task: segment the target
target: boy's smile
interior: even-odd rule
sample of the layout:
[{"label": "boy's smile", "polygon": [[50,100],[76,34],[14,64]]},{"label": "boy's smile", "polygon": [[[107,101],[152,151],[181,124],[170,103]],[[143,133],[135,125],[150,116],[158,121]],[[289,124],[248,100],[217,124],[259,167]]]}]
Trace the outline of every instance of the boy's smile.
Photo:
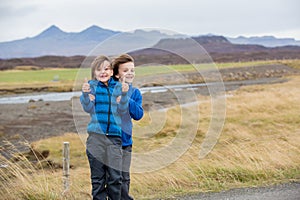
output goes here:
[{"label": "boy's smile", "polygon": [[120,64],[119,67],[119,73],[116,77],[120,79],[122,82],[125,77],[125,82],[128,83],[132,83],[134,79],[135,75],[135,71],[134,69],[135,67],[133,62],[128,62],[126,63]]},{"label": "boy's smile", "polygon": [[104,62],[102,65],[95,69],[95,77],[97,80],[102,82],[103,83],[107,84],[108,81],[113,74],[113,71],[109,62],[105,61]]}]

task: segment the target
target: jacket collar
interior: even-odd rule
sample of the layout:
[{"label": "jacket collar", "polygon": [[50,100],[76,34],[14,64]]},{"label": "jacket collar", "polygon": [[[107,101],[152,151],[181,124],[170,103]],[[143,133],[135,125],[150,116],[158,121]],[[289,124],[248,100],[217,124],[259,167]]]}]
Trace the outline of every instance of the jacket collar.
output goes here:
[{"label": "jacket collar", "polygon": [[[91,86],[95,86],[99,85],[106,86],[105,84],[100,81],[93,79],[94,80],[90,80],[89,83]],[[114,86],[118,83],[111,77],[108,81],[108,86],[111,87],[109,86]]]}]

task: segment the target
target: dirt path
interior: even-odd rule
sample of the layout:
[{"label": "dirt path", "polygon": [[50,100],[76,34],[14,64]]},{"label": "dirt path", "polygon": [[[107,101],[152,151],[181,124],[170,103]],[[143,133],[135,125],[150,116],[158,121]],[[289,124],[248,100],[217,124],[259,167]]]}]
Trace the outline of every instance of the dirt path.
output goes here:
[{"label": "dirt path", "polygon": [[252,188],[234,189],[217,193],[206,193],[191,196],[187,196],[174,199],[187,200],[242,200],[299,200],[300,198],[300,184],[299,182],[295,182],[293,183],[289,183],[283,184],[267,187]]},{"label": "dirt path", "polygon": [[0,105],[0,128],[1,148],[7,148],[11,145],[5,143],[5,140],[7,140],[14,145],[15,145],[21,150],[25,149],[20,147],[25,146],[21,143],[26,142],[30,142],[50,137],[55,136],[61,135],[67,132],[76,132],[76,130],[73,119],[71,101],[60,101],[58,102],[37,102],[21,104],[4,104]]}]

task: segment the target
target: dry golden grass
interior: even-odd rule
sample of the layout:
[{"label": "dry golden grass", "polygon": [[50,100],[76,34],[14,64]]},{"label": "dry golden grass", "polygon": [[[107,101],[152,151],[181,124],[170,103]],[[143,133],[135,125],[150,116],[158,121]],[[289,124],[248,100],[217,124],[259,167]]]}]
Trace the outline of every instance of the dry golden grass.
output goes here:
[{"label": "dry golden grass", "polygon": [[28,65],[30,66],[18,66],[14,67],[14,70],[39,70],[42,68],[38,66],[32,66]]},{"label": "dry golden grass", "polygon": [[[214,191],[238,187],[253,186],[291,180],[300,178],[300,118],[299,114],[300,108],[298,101],[300,97],[299,85],[300,81],[300,77],[293,77],[291,81],[283,84],[244,87],[232,93],[233,97],[227,99],[227,109],[226,122],[221,136],[218,143],[213,150],[205,159],[199,160],[200,145],[207,130],[210,119],[209,112],[210,104],[206,103],[201,104],[200,109],[200,115],[204,116],[201,121],[197,135],[190,149],[178,160],[170,166],[159,171],[146,174],[134,174],[132,182],[132,191],[136,197],[141,198],[145,196],[148,198],[167,197],[176,194],[204,191]],[[145,143],[143,146],[135,145],[135,149],[144,148]],[[150,145],[156,141],[148,141]]]},{"label": "dry golden grass", "polygon": [[279,60],[278,62],[291,67],[298,69],[300,69],[300,59],[296,59],[294,60]]},{"label": "dry golden grass", "polygon": [[[148,199],[169,198],[174,196],[197,192],[218,191],[238,187],[259,186],[300,179],[300,118],[299,114],[300,108],[299,100],[300,96],[300,77],[294,76],[287,83],[264,85],[246,86],[234,91],[229,92],[231,96],[226,102],[226,119],[221,136],[215,148],[203,159],[199,159],[200,146],[203,141],[211,120],[211,105],[208,97],[198,97],[202,102],[199,106],[200,124],[192,144],[188,151],[172,164],[157,171],[141,173],[132,173],[131,194],[137,199]],[[0,195],[12,199],[89,199],[90,187],[89,169],[82,142],[77,134],[67,134],[61,137],[50,138],[33,144],[35,148],[41,150],[50,149],[50,159],[61,163],[62,141],[70,141],[71,163],[75,167],[71,169],[71,187],[69,193],[62,195],[62,171],[57,169],[50,169],[38,170],[27,165],[28,170],[16,163],[9,162],[9,168],[1,168]],[[181,112],[176,108],[168,110],[167,115],[160,120],[165,125],[157,124],[153,125],[153,130],[158,127],[159,131],[155,135],[151,135],[151,131],[143,133],[137,133],[134,143],[134,152],[145,152],[159,148],[167,144],[175,137],[179,125]],[[138,125],[145,126],[150,124],[151,117],[147,112],[144,119]],[[199,116],[191,115],[189,121],[194,122]],[[160,115],[153,113],[152,117]],[[188,125],[183,129],[188,131]],[[9,161],[2,160],[1,164]]]},{"label": "dry golden grass", "polygon": [[[90,187],[89,178],[88,163],[84,152],[85,152],[84,146],[78,136],[73,133],[68,133],[62,136],[50,138],[30,145],[29,148],[37,149],[41,151],[50,149],[50,154],[48,158],[52,163],[60,165],[62,164],[62,149],[63,141],[69,141],[72,154],[70,161],[72,168],[70,172],[70,190],[65,192],[62,183],[62,168],[46,165],[43,159],[36,162],[30,162],[25,155],[20,152],[14,154],[18,155],[18,162],[13,161],[16,159],[7,159],[0,155],[0,162],[2,165],[0,169],[1,178],[0,187],[0,194],[4,200],[23,199],[33,200],[44,199],[50,200],[63,199],[90,199],[89,185]],[[76,191],[76,193],[70,192],[72,191]]]}]

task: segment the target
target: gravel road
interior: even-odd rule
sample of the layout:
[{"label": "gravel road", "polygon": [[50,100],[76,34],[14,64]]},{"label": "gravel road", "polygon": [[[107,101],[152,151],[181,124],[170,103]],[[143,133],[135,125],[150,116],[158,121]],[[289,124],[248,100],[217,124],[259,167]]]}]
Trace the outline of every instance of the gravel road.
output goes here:
[{"label": "gravel road", "polygon": [[196,195],[177,198],[175,199],[186,200],[300,200],[300,182],[292,182],[294,183],[289,183],[272,186],[268,187],[252,188],[248,188],[234,189],[217,193],[203,193]]}]

